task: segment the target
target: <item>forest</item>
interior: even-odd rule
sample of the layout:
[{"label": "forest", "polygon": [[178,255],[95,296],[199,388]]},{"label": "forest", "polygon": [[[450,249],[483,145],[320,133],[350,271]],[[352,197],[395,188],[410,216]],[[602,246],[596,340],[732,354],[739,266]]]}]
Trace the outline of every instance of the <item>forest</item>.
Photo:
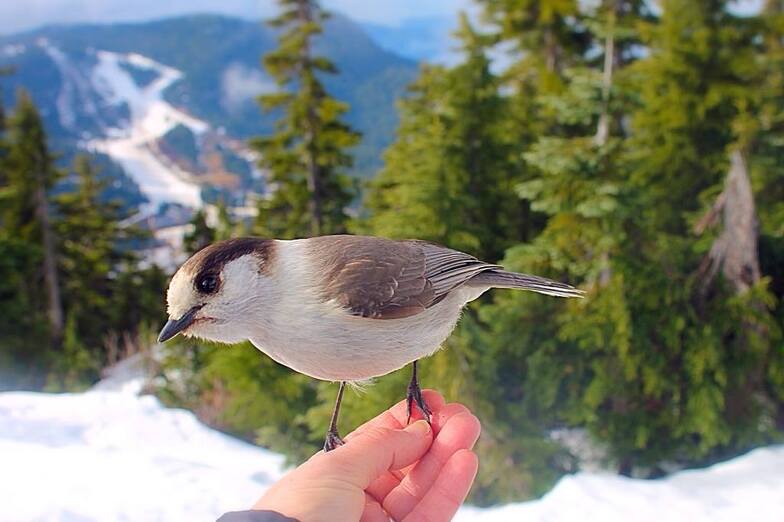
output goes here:
[{"label": "forest", "polygon": [[[475,0],[478,18],[462,14],[454,39],[458,54],[454,65],[423,64],[398,107],[399,123],[393,144],[383,154],[383,166],[369,181],[351,177],[352,154],[363,138],[344,121],[349,105],[331,96],[322,80],[341,71],[312,49],[328,13],[314,0],[278,0],[279,16],[267,22],[278,29],[279,45],[260,62],[278,89],[259,96],[260,109],[278,117],[274,130],[251,141],[273,192],[259,201],[254,222],[234,222],[225,210],[214,227],[197,211],[184,244],[190,253],[218,239],[247,235],[281,238],[347,233],[430,240],[519,271],[567,282],[586,291],[585,300],[562,300],[497,289],[471,304],[442,350],[420,363],[420,383],[472,408],[484,425],[477,449],[481,464],[472,502],[490,504],[539,496],[590,459],[622,475],[655,478],[680,468],[704,466],[784,438],[784,1],[766,0],[759,14],[739,15],[728,0]],[[16,105],[0,111],[0,389],[66,391],[86,388],[126,351],[141,350],[157,355],[153,392],[170,405],[190,409],[212,426],[302,461],[320,447],[338,385],[301,376],[267,358],[248,343],[230,348],[182,338],[164,347],[153,347],[155,334],[164,321],[164,293],[169,273],[142,260],[136,249],[150,238],[127,221],[129,211],[103,196],[107,180],[86,156],[64,167],[49,146],[42,119],[31,99],[20,91]],[[403,369],[347,394],[343,404],[343,430],[356,426],[404,397],[410,370]]]}]

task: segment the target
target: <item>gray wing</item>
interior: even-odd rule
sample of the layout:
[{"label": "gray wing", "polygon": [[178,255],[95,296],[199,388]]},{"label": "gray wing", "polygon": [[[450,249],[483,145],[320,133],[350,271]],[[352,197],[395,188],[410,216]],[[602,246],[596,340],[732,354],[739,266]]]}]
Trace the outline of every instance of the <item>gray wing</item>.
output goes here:
[{"label": "gray wing", "polygon": [[442,300],[449,292],[463,284],[481,272],[501,268],[496,265],[485,263],[467,254],[422,241],[397,241],[365,236],[328,236],[308,239],[309,254],[316,264],[317,274],[321,277],[323,298],[338,303],[354,315],[379,319],[393,319],[413,316]]}]

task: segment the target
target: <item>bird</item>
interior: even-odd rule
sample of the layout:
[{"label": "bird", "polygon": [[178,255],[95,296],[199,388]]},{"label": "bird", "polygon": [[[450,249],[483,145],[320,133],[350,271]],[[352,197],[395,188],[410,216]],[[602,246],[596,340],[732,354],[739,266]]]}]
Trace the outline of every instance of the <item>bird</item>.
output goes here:
[{"label": "bird", "polygon": [[343,443],[338,430],[338,418],[346,384],[371,380],[412,364],[412,373],[406,396],[409,422],[414,405],[428,422],[432,413],[422,397],[417,372],[417,361],[436,352],[456,326],[464,306],[492,288],[522,289],[557,297],[582,297],[584,292],[567,284],[532,275],[507,271],[502,266],[484,262],[469,254],[422,240],[397,240],[361,235],[331,235],[287,240],[248,237],[230,239],[212,244],[193,254],[173,275],[166,294],[168,318],[157,339],[163,343],[179,334],[229,344],[246,341],[277,362],[312,378],[340,383],[323,450],[330,451]]}]

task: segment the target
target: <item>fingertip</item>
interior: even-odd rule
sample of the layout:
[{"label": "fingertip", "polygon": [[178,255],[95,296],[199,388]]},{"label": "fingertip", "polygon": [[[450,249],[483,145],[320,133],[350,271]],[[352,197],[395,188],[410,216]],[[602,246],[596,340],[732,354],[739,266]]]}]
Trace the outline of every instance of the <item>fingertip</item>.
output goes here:
[{"label": "fingertip", "polygon": [[455,459],[455,465],[457,469],[461,469],[465,471],[472,471],[472,476],[475,476],[478,470],[479,464],[478,455],[473,450],[467,449],[461,449],[454,453],[451,459]]},{"label": "fingertip", "polygon": [[468,447],[472,449],[480,437],[482,429],[480,421],[477,416],[469,413],[466,419],[466,423],[468,428],[473,434],[473,439],[471,445]]},{"label": "fingertip", "polygon": [[422,419],[407,426],[401,431],[407,435],[402,438],[396,440],[396,449],[393,454],[393,461],[390,470],[397,470],[405,467],[415,462],[428,452],[432,444],[434,436],[432,429],[428,423]]},{"label": "fingertip", "polygon": [[434,411],[442,407],[446,404],[446,401],[442,394],[436,390],[430,388],[422,390],[423,398],[428,405],[432,411]]},{"label": "fingertip", "polygon": [[448,403],[439,409],[434,411],[431,421],[433,424],[434,428],[437,433],[441,430],[452,417],[464,413],[471,414],[467,407],[459,403]]},{"label": "fingertip", "polygon": [[432,438],[432,429],[429,423],[424,420],[418,420],[404,428],[404,431],[422,437],[428,438]]},{"label": "fingertip", "polygon": [[432,483],[432,486],[412,511],[403,517],[403,521],[428,519],[439,520],[451,520],[467,496],[472,486],[478,470],[478,458],[472,451],[465,449],[457,451],[449,458]]}]

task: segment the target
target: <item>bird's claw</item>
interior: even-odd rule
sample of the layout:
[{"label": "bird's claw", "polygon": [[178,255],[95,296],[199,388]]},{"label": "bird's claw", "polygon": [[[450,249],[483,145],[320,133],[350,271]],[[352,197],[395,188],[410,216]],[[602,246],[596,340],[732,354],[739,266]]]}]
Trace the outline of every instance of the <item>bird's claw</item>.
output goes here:
[{"label": "bird's claw", "polygon": [[336,431],[328,431],[325,440],[323,448],[325,453],[333,450],[339,446],[343,445],[345,443]]},{"label": "bird's claw", "polygon": [[432,413],[424,400],[418,383],[412,381],[407,388],[407,424],[410,424],[412,413],[412,407],[415,402],[417,408],[428,423],[431,424],[431,419]]}]

